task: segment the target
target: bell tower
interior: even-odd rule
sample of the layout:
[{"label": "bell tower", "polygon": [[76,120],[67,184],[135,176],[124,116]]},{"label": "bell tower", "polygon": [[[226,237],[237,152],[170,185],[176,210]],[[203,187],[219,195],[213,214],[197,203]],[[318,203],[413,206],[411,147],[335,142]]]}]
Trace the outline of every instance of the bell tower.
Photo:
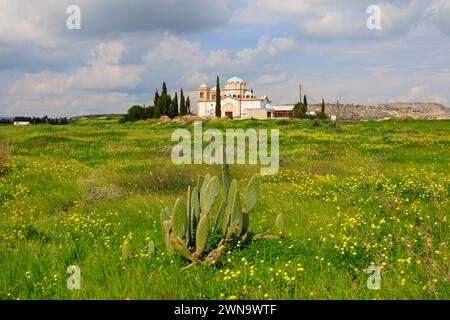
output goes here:
[{"label": "bell tower", "polygon": [[209,89],[206,84],[202,84],[197,90],[197,112],[199,116],[203,117],[207,116],[207,104],[209,97]]}]

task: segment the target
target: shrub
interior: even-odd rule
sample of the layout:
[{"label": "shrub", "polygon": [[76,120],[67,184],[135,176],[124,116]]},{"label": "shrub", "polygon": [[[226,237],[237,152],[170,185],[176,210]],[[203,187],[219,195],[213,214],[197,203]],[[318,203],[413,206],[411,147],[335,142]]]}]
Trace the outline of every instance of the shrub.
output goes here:
[{"label": "shrub", "polygon": [[328,116],[324,113],[321,112],[316,114],[316,118],[319,119],[325,120],[328,119]]},{"label": "shrub", "polygon": [[184,167],[153,166],[142,168],[140,174],[133,172],[122,172],[113,178],[113,183],[125,190],[143,193],[150,193],[165,194],[172,191],[180,191],[185,189],[192,183],[197,172],[194,168],[188,166]]}]

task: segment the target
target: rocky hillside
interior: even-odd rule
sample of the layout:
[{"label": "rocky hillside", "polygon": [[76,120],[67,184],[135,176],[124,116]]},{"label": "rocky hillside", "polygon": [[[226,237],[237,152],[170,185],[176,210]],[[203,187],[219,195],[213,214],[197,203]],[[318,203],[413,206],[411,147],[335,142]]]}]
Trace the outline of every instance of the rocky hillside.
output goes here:
[{"label": "rocky hillside", "polygon": [[[326,113],[329,115],[337,114],[339,119],[344,120],[372,120],[395,119],[427,119],[431,120],[450,119],[450,108],[444,106],[439,104],[431,103],[391,103],[375,106],[349,105],[340,105],[338,108],[336,104],[326,104]],[[312,111],[320,111],[320,105],[314,105],[309,108]]]}]

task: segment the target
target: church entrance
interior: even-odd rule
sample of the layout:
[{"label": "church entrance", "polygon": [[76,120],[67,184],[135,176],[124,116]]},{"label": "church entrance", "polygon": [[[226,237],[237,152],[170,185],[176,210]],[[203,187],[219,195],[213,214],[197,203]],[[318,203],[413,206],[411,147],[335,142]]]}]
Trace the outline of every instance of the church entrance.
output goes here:
[{"label": "church entrance", "polygon": [[230,119],[233,119],[235,115],[238,115],[235,112],[235,106],[231,103],[227,103],[223,106],[222,111],[222,115],[224,115]]}]

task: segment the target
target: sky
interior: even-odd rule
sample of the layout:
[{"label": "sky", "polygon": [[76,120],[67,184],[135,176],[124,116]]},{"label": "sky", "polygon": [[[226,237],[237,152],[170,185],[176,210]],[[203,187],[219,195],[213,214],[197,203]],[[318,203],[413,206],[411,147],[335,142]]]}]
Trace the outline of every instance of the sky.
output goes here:
[{"label": "sky", "polygon": [[[123,113],[134,104],[152,105],[154,93],[165,80],[171,93],[184,88],[195,106],[195,90],[202,82],[212,87],[218,74],[223,81],[235,75],[244,79],[257,96],[268,96],[273,104],[294,103],[298,100],[300,82],[311,103],[317,103],[323,98],[329,102],[372,104],[402,101],[409,102],[433,102],[450,106],[450,0],[394,0],[388,1],[360,0],[133,0],[0,0],[0,116],[70,116],[105,113]],[[66,25],[69,5],[78,5],[81,11],[81,30],[69,30]],[[380,8],[381,30],[369,30],[367,7],[376,5]]]}]

